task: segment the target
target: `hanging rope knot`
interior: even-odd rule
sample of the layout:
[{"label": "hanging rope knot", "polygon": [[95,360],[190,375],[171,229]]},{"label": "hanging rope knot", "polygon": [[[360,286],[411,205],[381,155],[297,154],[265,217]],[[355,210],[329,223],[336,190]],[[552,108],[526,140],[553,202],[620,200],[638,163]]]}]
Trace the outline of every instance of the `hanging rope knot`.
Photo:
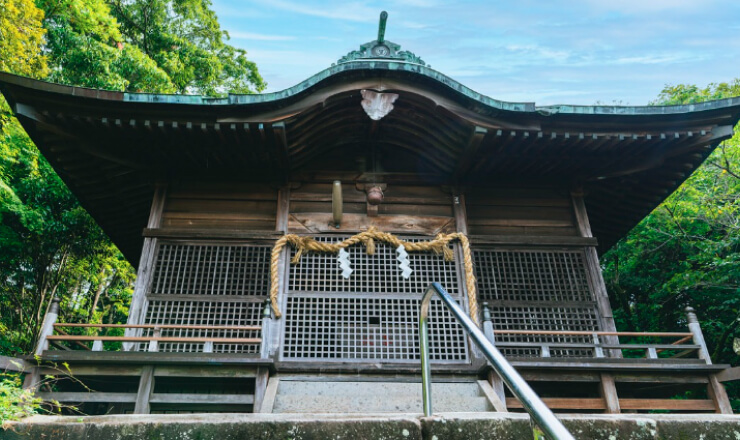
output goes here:
[{"label": "hanging rope knot", "polygon": [[406,242],[392,234],[380,231],[374,227],[370,227],[367,231],[362,232],[337,243],[326,243],[317,241],[311,237],[292,234],[286,235],[277,240],[271,254],[271,273],[270,300],[276,318],[281,317],[278,301],[279,285],[279,264],[280,254],[286,244],[290,244],[296,249],[290,264],[298,264],[304,252],[338,253],[342,249],[361,243],[365,246],[367,255],[374,255],[376,251],[375,240],[386,242],[396,248],[402,246],[408,252],[418,252],[431,251],[438,255],[442,255],[445,261],[454,261],[454,251],[450,244],[454,240],[458,240],[462,248],[464,260],[465,278],[470,314],[473,320],[478,323],[478,312],[474,271],[470,246],[468,239],[464,234],[459,232],[447,234],[440,233],[432,240],[421,242]]}]

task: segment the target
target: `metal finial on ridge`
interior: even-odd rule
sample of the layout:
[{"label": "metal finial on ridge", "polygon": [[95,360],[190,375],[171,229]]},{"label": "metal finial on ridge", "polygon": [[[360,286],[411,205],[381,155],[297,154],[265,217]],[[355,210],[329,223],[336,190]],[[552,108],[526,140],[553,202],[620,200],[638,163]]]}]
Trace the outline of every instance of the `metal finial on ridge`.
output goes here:
[{"label": "metal finial on ridge", "polygon": [[340,64],[357,60],[372,59],[391,60],[395,60],[427,66],[426,63],[418,56],[411,52],[400,50],[401,46],[385,39],[386,26],[388,15],[387,11],[382,11],[379,20],[377,39],[361,45],[359,50],[352,51],[338,60],[336,64]]}]

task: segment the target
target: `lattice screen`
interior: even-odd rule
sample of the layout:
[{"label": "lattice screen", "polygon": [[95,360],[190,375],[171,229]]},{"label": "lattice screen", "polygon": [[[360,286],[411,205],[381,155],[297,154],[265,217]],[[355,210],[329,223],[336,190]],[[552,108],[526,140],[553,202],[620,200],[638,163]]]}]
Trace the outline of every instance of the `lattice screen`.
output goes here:
[{"label": "lattice screen", "polygon": [[[270,246],[162,243],[158,247],[151,284],[147,297],[148,302],[144,324],[157,324],[227,326],[244,326],[261,325],[261,311],[269,290],[269,280]],[[163,330],[161,336],[260,338],[259,331],[231,330]],[[259,345],[214,344],[213,352],[238,353],[259,353]],[[161,343],[158,350],[172,352],[201,352],[204,344],[183,344]],[[137,349],[146,351],[146,346],[142,343]],[[152,334],[150,330],[145,330],[144,335]]]},{"label": "lattice screen", "polygon": [[[579,331],[599,331],[599,316],[586,274],[584,253],[580,250],[544,250],[476,249],[474,253],[480,301],[490,303],[494,329],[505,330]],[[587,336],[510,335],[500,334],[496,336],[496,342],[553,342],[586,343],[592,340]],[[589,357],[593,355],[591,349],[552,349],[551,357]],[[506,356],[540,356],[539,348],[501,348]]]},{"label": "lattice screen", "polygon": [[[312,253],[302,255],[300,263],[291,267],[289,275],[282,356],[283,360],[320,361],[414,361],[419,359],[418,344],[418,311],[420,298],[433,280],[439,282],[461,302],[457,262],[445,262],[442,256],[431,253],[410,253],[410,262],[414,271],[408,280],[401,278],[395,248],[381,242],[376,244],[376,255],[368,256],[363,246],[354,246],[348,249],[354,271],[348,280],[343,278],[335,255]],[[462,329],[442,305],[433,305],[430,314],[430,358],[436,362],[450,362],[459,363],[468,361],[467,339]],[[321,241],[338,240],[342,238],[319,237]]]}]

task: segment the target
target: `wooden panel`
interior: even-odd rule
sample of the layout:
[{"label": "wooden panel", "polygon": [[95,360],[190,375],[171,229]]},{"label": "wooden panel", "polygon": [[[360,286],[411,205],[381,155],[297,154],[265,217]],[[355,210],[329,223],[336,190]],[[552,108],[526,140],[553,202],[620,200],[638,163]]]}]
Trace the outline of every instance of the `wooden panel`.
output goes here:
[{"label": "wooden panel", "polygon": [[469,232],[474,235],[527,235],[550,236],[578,236],[578,231],[568,191],[560,191],[547,188],[470,188],[465,195]]},{"label": "wooden panel", "polygon": [[169,188],[162,216],[162,226],[170,228],[231,229],[266,231],[275,229],[277,208],[278,190],[262,184],[223,182],[211,182],[207,183],[190,182],[173,185]]},{"label": "wooden panel", "polygon": [[350,183],[343,184],[343,220],[340,228],[336,229],[331,221],[331,184],[310,183],[291,190],[289,231],[301,233],[317,233],[367,230],[372,225],[384,231],[396,233],[408,233],[432,235],[441,232],[453,232],[455,228],[451,195],[438,186],[416,186],[388,185],[384,191],[384,200],[377,208],[377,217],[369,217],[365,191],[359,189]]},{"label": "wooden panel", "polygon": [[[606,409],[605,402],[600,398],[541,398],[548,408],[553,409],[579,409],[602,410]],[[506,397],[506,404],[508,408],[523,408],[522,404],[515,398],[510,397]]]},{"label": "wooden panel", "polygon": [[622,410],[678,410],[691,411],[700,410],[715,411],[714,403],[710,400],[688,399],[679,400],[677,399],[619,399],[619,403]]}]

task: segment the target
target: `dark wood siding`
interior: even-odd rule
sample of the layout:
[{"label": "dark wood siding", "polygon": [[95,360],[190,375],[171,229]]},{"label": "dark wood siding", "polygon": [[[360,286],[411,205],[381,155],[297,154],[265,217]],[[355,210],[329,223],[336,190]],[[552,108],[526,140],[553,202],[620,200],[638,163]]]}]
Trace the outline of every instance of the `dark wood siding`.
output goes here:
[{"label": "dark wood siding", "polygon": [[162,219],[162,227],[203,229],[271,231],[275,229],[278,190],[263,184],[237,183],[203,183],[189,182],[187,183],[171,185],[168,192]]},{"label": "dark wood siding", "polygon": [[484,189],[469,189],[465,195],[469,234],[474,235],[544,236],[579,236],[569,191],[546,188],[486,188]]}]

